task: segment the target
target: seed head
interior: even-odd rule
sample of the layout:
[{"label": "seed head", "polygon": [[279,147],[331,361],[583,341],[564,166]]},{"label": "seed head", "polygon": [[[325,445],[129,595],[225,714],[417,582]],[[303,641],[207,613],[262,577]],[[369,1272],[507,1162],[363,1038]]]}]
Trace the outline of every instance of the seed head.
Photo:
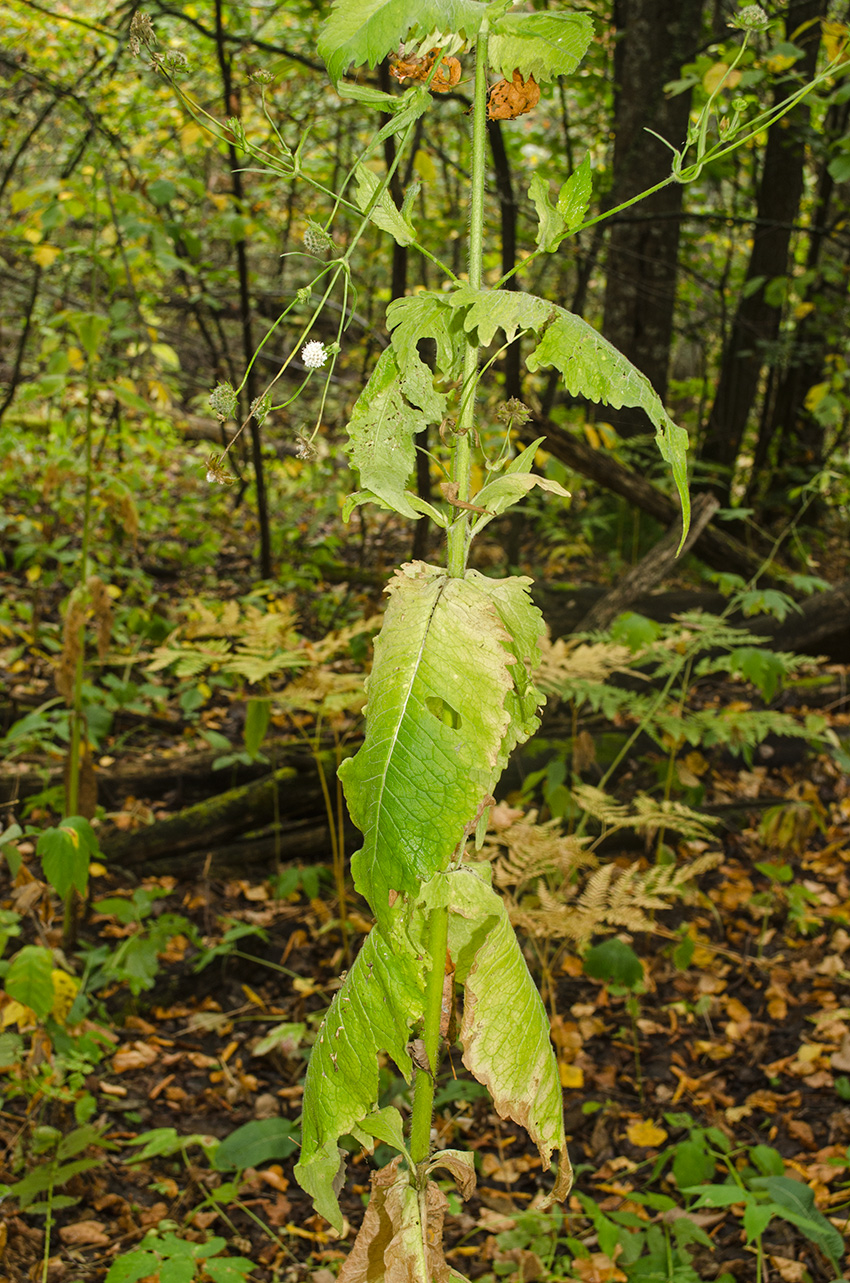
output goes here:
[{"label": "seed head", "polygon": [[743,7],[728,26],[750,32],[762,32],[768,29],[769,21],[767,15],[759,4],[751,4]]},{"label": "seed head", "polygon": [[133,16],[130,26],[129,50],[132,56],[137,58],[140,54],[142,46],[150,50],[156,46],[157,40],[150,16],[138,10]]},{"label": "seed head", "polygon": [[317,257],[323,256],[333,245],[332,239],[325,230],[317,223],[310,220],[303,236],[303,242],[308,253]]},{"label": "seed head", "polygon": [[222,422],[229,418],[235,417],[237,402],[237,395],[230,382],[226,381],[218,384],[209,397],[209,403],[213,411]]},{"label": "seed head", "polygon": [[324,344],[318,341],[309,341],[303,348],[301,354],[302,360],[306,368],[311,369],[317,369],[323,366],[327,358],[328,354]]}]

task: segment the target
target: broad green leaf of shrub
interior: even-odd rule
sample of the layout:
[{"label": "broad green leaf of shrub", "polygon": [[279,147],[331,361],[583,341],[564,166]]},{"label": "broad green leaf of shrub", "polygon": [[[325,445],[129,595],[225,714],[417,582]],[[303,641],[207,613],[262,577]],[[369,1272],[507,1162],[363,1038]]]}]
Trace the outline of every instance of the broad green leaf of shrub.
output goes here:
[{"label": "broad green leaf of shrub", "polygon": [[750,1183],[754,1188],[766,1191],[771,1198],[775,1214],[795,1225],[826,1255],[837,1274],[841,1273],[840,1261],[843,1257],[846,1245],[842,1235],[815,1206],[813,1190],[808,1186],[784,1176],[755,1177]]},{"label": "broad green leaf of shrub", "polygon": [[[367,687],[366,740],[357,754],[343,763],[339,771],[353,821],[364,835],[364,845],[351,861],[355,886],[368,900],[380,924],[388,923],[390,891],[415,893],[420,882],[445,866],[495,782],[505,760],[505,746],[526,735],[531,721],[524,710],[522,725],[511,729],[520,705],[508,699],[514,692],[518,658],[499,610],[521,616],[519,597],[525,599],[529,632],[540,625],[523,587],[498,585],[470,571],[464,579],[450,578],[443,569],[414,562],[398,570],[387,590],[391,595]],[[520,645],[522,664],[534,658],[531,646]],[[530,699],[525,668],[519,701]]]},{"label": "broad green leaf of shrub", "polygon": [[7,994],[34,1012],[39,1019],[44,1019],[51,1011],[54,999],[54,990],[52,974],[54,964],[51,951],[43,946],[26,945],[14,956],[5,977],[4,987]]},{"label": "broad green leaf of shrub", "polygon": [[534,13],[507,13],[492,24],[488,41],[489,64],[509,82],[516,67],[525,79],[532,74],[538,82],[545,82],[575,70],[586,52],[593,35],[593,24],[589,15],[577,13],[538,12]]},{"label": "broad green leaf of shrub", "polygon": [[496,329],[503,329],[509,342],[521,331],[533,331],[539,335],[539,341],[525,361],[532,373],[543,367],[554,367],[562,374],[568,393],[617,408],[625,406],[642,408],[656,428],[656,443],[663,459],[668,463],[679,495],[683,514],[683,540],[689,524],[690,504],[687,483],[687,432],[672,421],[647,377],[610,343],[583,319],[539,298],[511,291],[480,289],[463,286],[448,297],[451,306],[466,310],[464,325],[467,331],[477,330],[480,342],[485,345],[492,342]]},{"label": "broad green leaf of shrub", "polygon": [[44,876],[62,899],[74,888],[82,897],[86,894],[90,859],[99,853],[97,838],[88,821],[82,817],[74,816],[64,819],[60,825],[42,832],[37,843],[37,854],[41,857]]},{"label": "broad green leaf of shrub", "polygon": [[213,1157],[213,1166],[218,1172],[236,1169],[243,1171],[249,1167],[257,1167],[264,1163],[287,1158],[297,1147],[298,1131],[288,1119],[271,1118],[264,1120],[253,1120],[234,1130],[218,1146]]},{"label": "broad green leaf of shrub", "polygon": [[325,62],[332,80],[336,82],[349,67],[367,64],[372,68],[409,36],[419,34],[424,39],[431,31],[452,32],[470,39],[476,35],[486,11],[486,6],[476,0],[427,0],[412,6],[409,0],[335,0],[330,15],[324,24],[318,42],[318,51]]},{"label": "broad green leaf of shrub", "polygon": [[586,975],[632,989],[643,981],[644,975],[643,964],[630,946],[615,936],[590,949],[584,959],[583,967]]},{"label": "broad green leaf of shrub", "polygon": [[409,947],[391,947],[377,926],[368,936],[326,1016],[312,1051],[305,1083],[301,1157],[295,1169],[296,1180],[311,1197],[318,1212],[340,1231],[343,1219],[336,1198],[345,1176],[338,1140],[372,1119],[363,1130],[385,1130],[378,1116],[378,1054],[387,1052],[408,1080],[413,1066],[406,1046],[413,1023],[421,1016],[424,999],[423,967]]},{"label": "broad green leaf of shrub", "polygon": [[445,397],[434,389],[431,373],[417,357],[404,372],[399,369],[393,349],[389,348],[382,354],[368,383],[355,404],[347,429],[349,437],[348,451],[353,465],[358,470],[362,486],[404,516],[416,520],[420,515],[410,504],[404,489],[415,464],[414,435],[427,424],[441,421],[445,405]]},{"label": "broad green leaf of shrub", "polygon": [[449,950],[456,964],[456,978],[464,984],[463,1017],[459,1033],[465,1067],[489,1090],[498,1114],[523,1126],[538,1148],[545,1173],[556,1151],[559,1155],[558,1173],[547,1203],[565,1199],[573,1179],[565,1139],[561,1085],[545,1007],[529,971],[501,898],[468,866],[433,878],[422,889],[420,903],[430,910],[442,903],[449,906]]}]

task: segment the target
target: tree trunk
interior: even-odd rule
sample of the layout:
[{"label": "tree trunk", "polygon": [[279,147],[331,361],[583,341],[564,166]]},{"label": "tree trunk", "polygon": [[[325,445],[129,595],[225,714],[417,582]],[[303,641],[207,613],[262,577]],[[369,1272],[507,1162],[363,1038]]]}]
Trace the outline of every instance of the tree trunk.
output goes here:
[{"label": "tree trunk", "polygon": [[[612,208],[669,176],[672,153],[646,130],[652,129],[675,146],[681,146],[687,130],[690,93],[665,98],[664,84],[679,77],[681,67],[699,46],[702,0],[614,0],[614,19],[619,33],[615,50],[614,183],[609,202]],[[678,264],[682,186],[674,183],[609,223],[603,334],[647,376],[662,399],[666,393]],[[647,433],[651,426],[642,410],[626,407],[619,409],[605,407],[604,414],[622,436]]]},{"label": "tree trunk", "polygon": [[[791,235],[803,189],[805,149],[804,130],[811,112],[805,100],[770,130],[758,192],[755,233],[744,286],[722,362],[718,386],[701,451],[701,459],[716,470],[711,487],[725,505],[729,503],[733,470],[756,396],[763,364],[772,360],[781,320],[781,307],[769,302],[765,292],[772,281],[786,276]],[[820,20],[826,9],[826,0],[791,0],[785,20],[786,40],[795,38],[804,55],[794,66],[794,82],[785,79],[775,86],[774,101],[783,101],[799,79],[808,80],[815,69],[820,37]]]}]

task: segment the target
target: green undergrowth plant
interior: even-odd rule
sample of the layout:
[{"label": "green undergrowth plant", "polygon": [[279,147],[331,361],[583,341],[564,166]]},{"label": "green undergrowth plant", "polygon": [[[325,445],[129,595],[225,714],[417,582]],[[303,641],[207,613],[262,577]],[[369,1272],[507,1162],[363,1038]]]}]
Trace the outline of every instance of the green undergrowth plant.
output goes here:
[{"label": "green undergrowth plant", "polygon": [[[477,409],[504,348],[522,336],[528,372],[556,370],[573,397],[646,411],[681,500],[687,531],[686,433],[673,423],[647,379],[588,323],[547,299],[514,288],[513,274],[484,284],[486,120],[511,120],[535,109],[542,84],[575,72],[594,34],[585,12],[515,11],[507,0],[335,1],[317,44],[338,93],[386,116],[336,193],[320,188],[305,160],[303,139],[293,152],[266,111],[277,150],[252,144],[238,118],[223,127],[179,89],[182,102],[222,140],[234,140],[255,167],[303,181],[331,203],[326,218],[309,220],[304,249],[318,261],[315,277],[271,327],[262,344],[288,319],[299,335],[274,378],[250,408],[258,424],[274,409],[275,385],[299,352],[306,382],[323,369],[325,382],[315,429],[301,434],[299,451],[310,454],[354,298],[350,263],[369,224],[428,257],[442,284],[390,302],[385,316],[390,339],[350,415],[347,450],[361,487],[345,502],[344,517],[366,502],[414,522],[425,517],[446,533],[446,566],[415,561],[395,571],[368,681],[365,742],[338,768],[350,813],[364,840],[351,862],[354,883],[376,920],[320,1026],[306,1076],[297,1178],[321,1215],[343,1230],[344,1145],[381,1146],[396,1154],[371,1177],[372,1194],[360,1230],[339,1277],[346,1283],[406,1278],[411,1283],[459,1279],[442,1252],[442,1226],[448,1203],[433,1173],[445,1168],[466,1198],[476,1189],[473,1154],[431,1147],[435,1081],[443,1049],[458,1037],[465,1067],[489,1091],[497,1114],[524,1127],[539,1151],[544,1174],[558,1158],[543,1208],[565,1199],[571,1184],[559,1074],[544,1006],[485,861],[467,859],[467,840],[483,838],[495,787],[511,753],[539,727],[542,619],[523,576],[496,581],[467,566],[472,539],[537,487],[560,501],[570,497],[558,482],[532,470],[541,439],[518,451],[513,438],[531,414],[514,398],[488,418]],[[460,277],[419,242],[414,187],[397,207],[388,188],[439,94],[455,87],[466,73],[471,101],[467,271]],[[592,174],[587,156],[553,198],[544,180],[532,175],[528,193],[538,215],[536,250],[517,270],[591,224]],[[713,133],[720,88],[693,125],[666,182],[683,182],[790,108],[792,100],[746,124],[737,105]],[[430,425],[439,430],[431,464],[441,478],[435,503],[407,488],[416,463],[417,434]],[[387,1057],[414,1089],[409,1127],[397,1107],[378,1104],[382,1061]],[[150,20],[137,13],[131,37],[150,52],[152,67],[173,82],[175,55],[158,51]],[[373,69],[388,56],[395,79],[413,82],[402,94],[385,93],[364,79],[344,80],[349,68]],[[234,417],[242,390],[227,383],[216,387],[210,402],[222,420]],[[334,290],[342,297],[331,343],[316,338],[317,325]],[[745,38],[768,21],[757,5],[740,11]],[[394,139],[395,159],[381,175],[370,164],[387,139]],[[209,481],[228,483],[226,450],[209,460]],[[333,219],[341,210],[350,221],[344,252],[332,237]],[[429,339],[433,364],[419,349]]]}]

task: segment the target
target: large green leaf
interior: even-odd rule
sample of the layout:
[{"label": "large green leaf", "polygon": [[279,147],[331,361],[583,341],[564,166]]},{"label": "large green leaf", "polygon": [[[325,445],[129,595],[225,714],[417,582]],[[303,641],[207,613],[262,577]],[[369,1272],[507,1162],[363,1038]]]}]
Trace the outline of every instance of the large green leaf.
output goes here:
[{"label": "large green leaf", "polygon": [[[406,1048],[411,1027],[422,1015],[424,988],[422,964],[398,937],[392,947],[377,926],[369,935],[328,1011],[312,1051],[305,1084],[301,1157],[295,1169],[296,1179],[312,1198],[318,1212],[341,1231],[342,1218],[336,1198],[345,1174],[337,1141],[378,1112],[378,1054],[388,1052],[406,1078],[411,1077],[411,1060]],[[380,1134],[381,1126],[378,1117],[365,1129]]]},{"label": "large green leaf", "polygon": [[424,0],[414,5],[408,0],[335,0],[329,17],[323,26],[317,47],[335,83],[350,65],[374,67],[406,38],[418,34],[424,37],[433,31],[456,33],[470,39],[476,36],[487,7],[476,0]]},{"label": "large green leaf", "polygon": [[41,858],[45,877],[60,897],[65,898],[71,889],[75,889],[81,896],[85,896],[88,883],[89,864],[92,857],[99,855],[97,838],[88,821],[79,815],[65,818],[59,826],[43,831],[37,842],[37,853]]},{"label": "large green leaf", "polygon": [[13,958],[6,973],[4,985],[7,994],[35,1012],[36,1016],[43,1020],[50,1012],[54,1001],[53,970],[53,957],[50,950],[43,946],[25,945]]},{"label": "large green leaf", "polygon": [[414,435],[428,423],[441,421],[446,397],[434,390],[431,373],[414,353],[405,370],[400,371],[393,348],[389,348],[382,354],[368,383],[355,404],[347,429],[349,436],[348,454],[359,473],[362,486],[396,511],[414,520],[421,516],[411,505],[405,493],[405,486],[414,467],[415,458]]},{"label": "large green leaf", "polygon": [[[358,753],[339,767],[352,819],[364,834],[364,845],[351,861],[356,888],[367,898],[380,924],[388,921],[391,891],[416,893],[420,882],[445,866],[502,770],[506,755],[505,746],[528,732],[528,676],[523,667],[521,695],[513,697],[519,660],[502,618],[519,612],[517,593],[524,594],[525,585],[495,584],[470,571],[464,579],[449,578],[444,570],[420,562],[402,566],[387,589],[391,595],[367,687],[366,739]],[[524,640],[520,647],[531,663],[533,652]],[[522,724],[512,726],[519,711]]]},{"label": "large green leaf", "polygon": [[424,292],[391,302],[387,309],[386,318],[398,364],[404,371],[411,360],[418,360],[417,347],[420,340],[430,338],[436,343],[436,368],[445,379],[455,378],[460,372],[462,360],[462,344],[457,341],[463,335],[460,318],[450,305],[450,297],[432,292]]},{"label": "large green leaf", "polygon": [[560,370],[569,393],[618,408],[628,406],[642,408],[656,428],[656,442],[662,457],[669,465],[680,499],[683,515],[683,541],[690,519],[690,502],[687,483],[687,432],[672,421],[647,377],[608,341],[583,319],[539,298],[510,291],[477,290],[465,285],[450,295],[450,305],[466,311],[464,326],[468,331],[476,330],[483,345],[491,343],[497,329],[503,329],[509,342],[521,331],[534,331],[540,339],[525,361],[531,372],[550,366]]},{"label": "large green leaf", "polygon": [[539,83],[573,72],[585,54],[593,35],[593,24],[589,15],[577,13],[538,12],[534,13],[508,13],[494,23],[489,36],[488,53],[491,66],[510,82],[514,68],[525,78],[532,74]]},{"label": "large green leaf", "polygon": [[566,1148],[561,1085],[557,1063],[550,1037],[550,1023],[542,999],[530,974],[501,898],[489,887],[474,868],[466,866],[431,880],[423,889],[420,903],[428,909],[447,903],[449,910],[449,949],[456,966],[456,977],[464,986],[463,1016],[460,1031],[464,1065],[489,1090],[498,1114],[523,1126],[538,1148],[545,1172],[557,1150],[559,1158],[556,1180],[548,1202],[565,1199],[573,1177]]}]

